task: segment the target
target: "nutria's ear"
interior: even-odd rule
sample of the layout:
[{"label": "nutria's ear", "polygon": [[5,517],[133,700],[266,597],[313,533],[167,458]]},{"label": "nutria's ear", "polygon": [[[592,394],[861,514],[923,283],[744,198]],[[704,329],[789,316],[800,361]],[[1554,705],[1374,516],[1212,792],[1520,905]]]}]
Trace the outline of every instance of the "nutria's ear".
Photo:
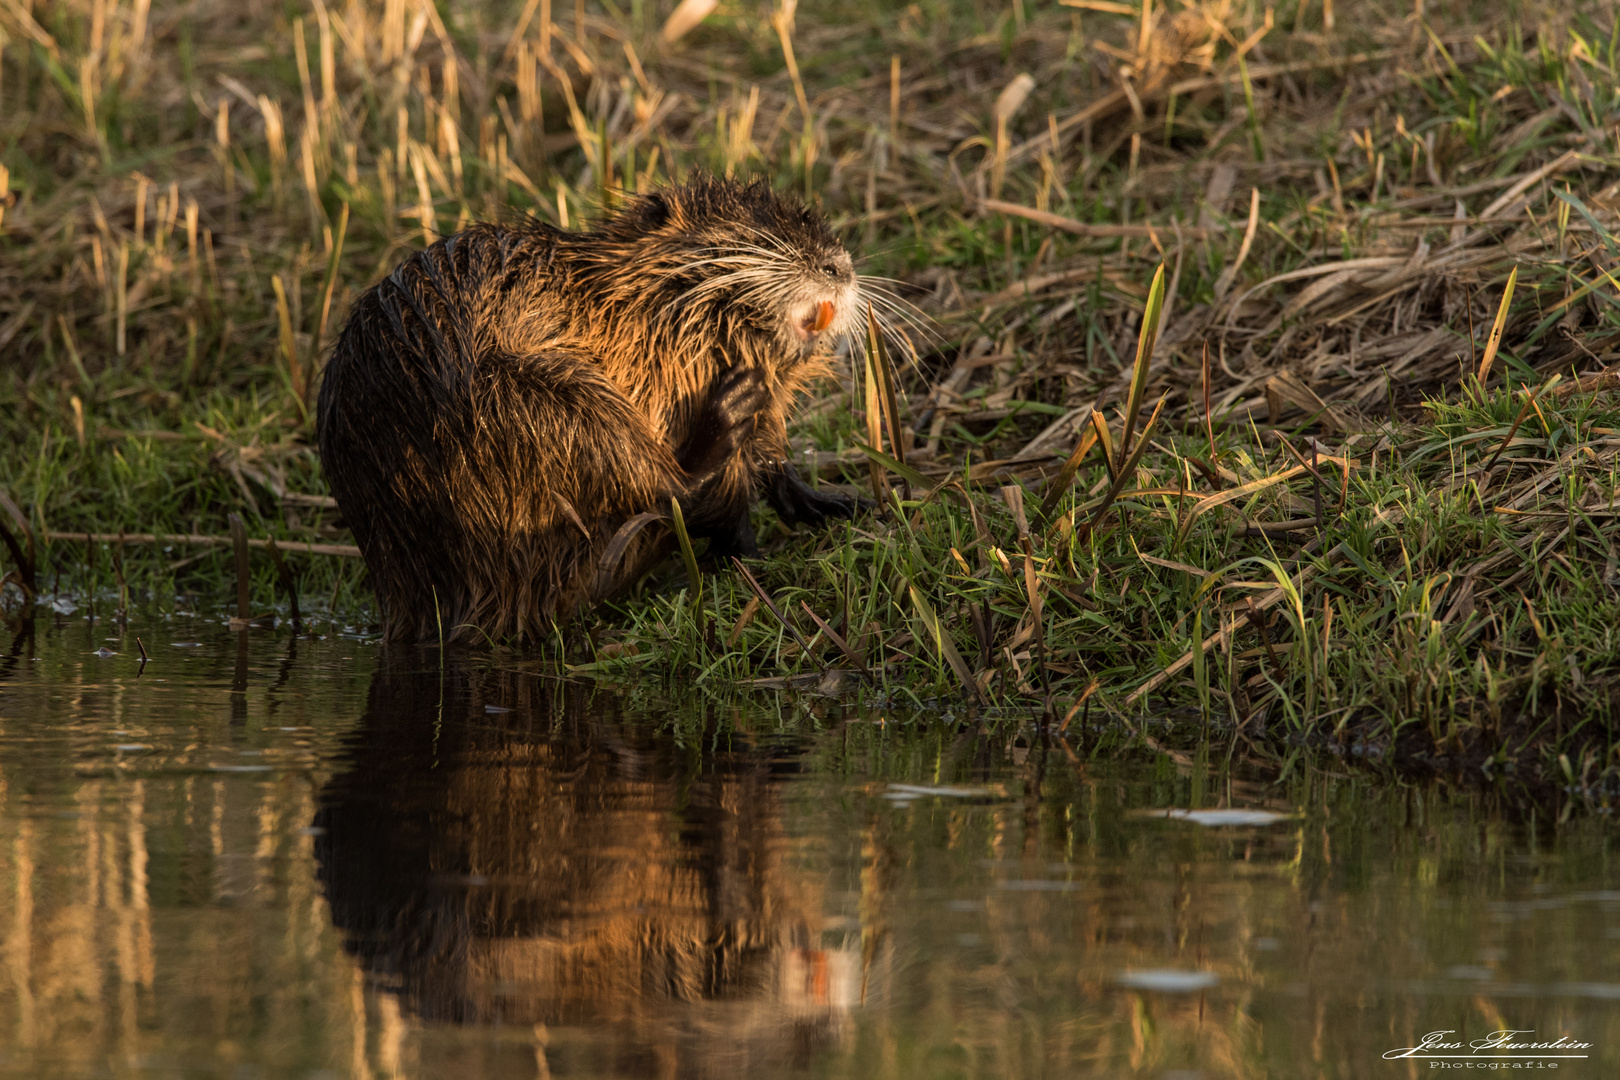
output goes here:
[{"label": "nutria's ear", "polygon": [[663,193],[652,193],[641,196],[638,202],[640,224],[645,229],[654,229],[662,226],[670,220],[671,208]]}]

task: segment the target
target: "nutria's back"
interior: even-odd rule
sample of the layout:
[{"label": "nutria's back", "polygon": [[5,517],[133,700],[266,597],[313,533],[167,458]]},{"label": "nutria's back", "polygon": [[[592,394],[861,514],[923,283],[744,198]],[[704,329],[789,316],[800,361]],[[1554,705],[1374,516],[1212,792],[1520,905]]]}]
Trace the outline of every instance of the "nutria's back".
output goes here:
[{"label": "nutria's back", "polygon": [[767,185],[706,179],[637,197],[591,232],[479,224],[413,255],[358,300],[326,366],[318,406],[319,449],[334,494],[367,560],[390,639],[457,640],[543,635],[555,622],[639,576],[661,553],[663,533],[654,527],[629,536],[640,514],[663,512],[678,498],[689,528],[719,554],[754,552],[747,507],[762,492],[787,520],[812,523],[853,512],[853,500],[809,489],[786,462],[785,421],[797,392],[824,369],[823,356],[855,326],[861,295],[849,256],[817,213],[777,196]]}]

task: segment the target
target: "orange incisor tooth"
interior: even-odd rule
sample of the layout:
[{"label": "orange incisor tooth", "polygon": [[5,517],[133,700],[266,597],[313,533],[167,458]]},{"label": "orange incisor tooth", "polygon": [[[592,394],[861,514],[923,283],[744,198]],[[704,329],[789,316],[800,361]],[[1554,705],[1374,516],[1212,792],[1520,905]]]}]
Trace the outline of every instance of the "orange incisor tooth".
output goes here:
[{"label": "orange incisor tooth", "polygon": [[823,301],[818,304],[813,327],[814,331],[818,333],[826,329],[832,322],[835,312],[834,305],[830,302]]}]

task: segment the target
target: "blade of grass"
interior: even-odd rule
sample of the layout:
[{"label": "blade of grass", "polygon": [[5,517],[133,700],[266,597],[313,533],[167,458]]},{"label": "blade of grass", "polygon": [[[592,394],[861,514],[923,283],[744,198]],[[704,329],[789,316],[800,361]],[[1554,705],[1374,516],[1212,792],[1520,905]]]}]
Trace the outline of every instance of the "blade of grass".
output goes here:
[{"label": "blade of grass", "polygon": [[1192,661],[1194,685],[1206,726],[1208,721],[1210,698],[1208,674],[1203,646],[1202,611],[1201,606],[1194,614],[1192,633]]},{"label": "blade of grass", "polygon": [[1620,249],[1613,234],[1596,218],[1581,199],[1568,190],[1561,191],[1555,190],[1554,195],[1574,208],[1600,238],[1611,255],[1620,255]]},{"label": "blade of grass", "polygon": [[1013,515],[1016,529],[1016,539],[1023,540],[1029,536],[1029,527],[1024,505],[1024,490],[1020,485],[1012,484],[1001,487],[999,493],[1003,501]]},{"label": "blade of grass", "polygon": [[1119,472],[1119,465],[1111,435],[1106,419],[1100,411],[1093,409],[1091,416],[1092,428],[1101,447],[1111,482],[1118,478]]},{"label": "blade of grass", "polygon": [[623,554],[633,540],[649,523],[666,519],[664,515],[655,511],[647,511],[632,517],[619,527],[609,542],[598,564],[597,593],[603,594],[611,590]]},{"label": "blade of grass", "polygon": [[1212,471],[1217,463],[1217,456],[1211,411],[1211,372],[1208,343],[1206,339],[1203,346],[1201,367],[1203,408],[1208,444],[1209,463]]},{"label": "blade of grass", "polygon": [[826,666],[810,651],[809,644],[798,629],[785,615],[739,558],[732,556],[731,561],[748,587],[798,643],[804,655],[821,670],[826,670]]},{"label": "blade of grass", "polygon": [[901,462],[877,449],[858,440],[852,440],[854,446],[866,456],[875,468],[879,468],[895,473],[914,486],[932,490],[937,484],[915,468]]},{"label": "blade of grass", "polygon": [[984,600],[979,607],[968,603],[968,611],[979,649],[980,669],[987,670],[991,667],[994,646],[991,616],[988,605],[988,600]]},{"label": "blade of grass", "polygon": [[845,656],[852,663],[864,674],[870,674],[869,670],[863,659],[855,652],[844,638],[831,628],[805,601],[801,601],[801,606],[821,631]]},{"label": "blade of grass", "polygon": [[1077,533],[1077,539],[1084,539],[1101,521],[1123,489],[1127,480],[1134,472],[1150,441],[1162,413],[1166,399],[1162,395],[1146,426],[1136,448],[1122,464],[1119,472],[1109,490],[1087,523]]},{"label": "blade of grass", "polygon": [[[118,596],[118,601],[114,616],[121,622],[125,620],[128,607],[128,591],[123,569],[123,553],[122,534],[119,539],[109,546],[110,561]],[[92,560],[92,570],[95,565]]]},{"label": "blade of grass", "polygon": [[1140,326],[1138,345],[1126,407],[1123,429],[1119,445],[1121,456],[1130,453],[1132,435],[1136,426],[1137,413],[1141,407],[1149,369],[1159,329],[1160,316],[1164,301],[1165,267],[1161,262],[1155,271]]},{"label": "blade of grass", "polygon": [[1511,301],[1515,290],[1519,267],[1514,266],[1507,280],[1497,314],[1476,374],[1476,381],[1482,388],[1488,377],[1500,344]]},{"label": "blade of grass", "polygon": [[285,561],[279,548],[273,538],[268,538],[265,547],[271,557],[278,575],[278,579],[288,598],[291,618],[295,628],[302,623],[297,592],[296,581]]},{"label": "blade of grass", "polygon": [[1049,717],[1051,713],[1051,683],[1047,663],[1044,627],[1044,606],[1034,562],[1032,546],[1029,538],[1026,534],[1022,539],[1024,554],[1024,580],[1036,652],[1036,659],[1040,674],[1044,704],[1043,716]]},{"label": "blade of grass", "polygon": [[1059,727],[1060,734],[1066,730],[1073,718],[1083,707],[1100,686],[1100,679],[1093,678],[1082,693],[1070,707]]},{"label": "blade of grass", "polygon": [[[876,452],[882,445],[882,419],[883,407],[874,364],[874,350],[869,342],[864,368],[865,384],[865,417],[870,448]],[[884,493],[887,483],[884,466],[869,455],[870,479],[874,501],[881,505],[885,503]]]},{"label": "blade of grass", "polygon": [[276,301],[280,349],[287,366],[289,381],[293,393],[301,409],[307,412],[305,379],[298,353],[284,284],[280,274],[275,274],[271,279]]},{"label": "blade of grass", "polygon": [[1184,542],[1193,521],[1209,510],[1241,498],[1275,484],[1291,479],[1308,471],[1304,466],[1293,466],[1282,471],[1216,493],[1200,500],[1191,508],[1182,524],[1178,542]]},{"label": "blade of grass", "polygon": [[[877,325],[873,308],[868,305],[868,356],[873,358],[881,406],[889,434],[889,446],[895,460],[903,465],[905,461],[904,443],[901,434],[900,418],[895,390],[895,371],[884,341]],[[879,447],[879,443],[874,442],[873,447]]]},{"label": "blade of grass", "polygon": [[660,33],[660,37],[665,45],[673,44],[702,22],[718,5],[717,0],[682,0],[667,19]]},{"label": "blade of grass", "polygon": [[1285,436],[1278,432],[1279,445],[1313,478],[1313,496],[1314,516],[1319,530],[1325,526],[1325,521],[1321,496],[1322,477],[1319,470],[1317,450],[1313,440],[1312,449],[1313,453],[1309,462],[1288,440]]},{"label": "blade of grass", "polygon": [[1237,55],[1238,71],[1247,115],[1247,119],[1252,151],[1257,162],[1263,162],[1265,158],[1264,143],[1255,102],[1252,83],[1244,57],[1241,51]]},{"label": "blade of grass", "polygon": [[672,524],[686,567],[691,587],[690,602],[700,641],[707,639],[706,613],[702,604],[702,580],[693,546],[684,521],[684,517],[678,499],[670,499]]},{"label": "blade of grass", "polygon": [[250,607],[250,587],[248,545],[245,524],[239,515],[233,513],[227,514],[235,556],[237,603],[237,618],[245,623],[251,618]]},{"label": "blade of grass", "polygon": [[321,355],[326,336],[332,301],[340,267],[350,214],[350,205],[344,201],[340,211],[338,226],[333,232],[333,250],[328,265],[322,296],[322,304],[314,338],[311,344],[311,366],[317,370],[321,362]]},{"label": "blade of grass", "polygon": [[755,596],[750,598],[728,634],[726,641],[728,648],[734,646],[740,638],[743,631],[750,624],[757,613],[761,605],[759,598]]},{"label": "blade of grass", "polygon": [[1081,463],[1098,440],[1097,430],[1093,427],[1083,431],[1074,450],[1064,464],[1052,482],[1039,508],[1040,517],[1044,520],[1048,519],[1064,493],[1070,485]]},{"label": "blade of grass", "polygon": [[1249,215],[1244,235],[1236,257],[1219,275],[1214,286],[1214,295],[1217,301],[1224,299],[1234,283],[1250,252],[1256,233],[1259,220],[1260,200],[1258,188],[1251,188],[1251,198]]},{"label": "blade of grass", "polygon": [[1527,395],[1526,399],[1509,430],[1479,474],[1480,479],[1486,478],[1502,454],[1511,442],[1522,424],[1534,407],[1537,398],[1542,392],[1554,386],[1562,380],[1562,374],[1555,374],[1545,382]]},{"label": "blade of grass", "polygon": [[932,607],[913,583],[907,581],[907,587],[914,607],[925,628],[934,640],[936,651],[956,675],[970,697],[977,702],[982,702],[982,698],[966,664],[942,625]]},{"label": "blade of grass", "polygon": [[1272,665],[1274,677],[1279,686],[1285,682],[1285,676],[1280,657],[1270,637],[1266,624],[1266,617],[1255,604],[1254,598],[1245,596],[1247,622],[1256,629]]}]

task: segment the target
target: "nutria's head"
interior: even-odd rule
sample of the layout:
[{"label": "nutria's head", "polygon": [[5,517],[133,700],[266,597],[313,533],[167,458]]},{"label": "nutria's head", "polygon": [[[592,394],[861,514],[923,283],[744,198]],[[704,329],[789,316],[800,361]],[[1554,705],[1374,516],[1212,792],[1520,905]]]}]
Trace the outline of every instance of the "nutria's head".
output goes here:
[{"label": "nutria's head", "polygon": [[791,363],[830,348],[857,329],[864,320],[864,299],[851,257],[819,213],[776,193],[764,180],[745,184],[705,177],[635,197],[600,228],[623,259],[618,269],[651,286],[641,302],[655,301],[661,317],[674,325],[730,334],[741,332],[776,346],[770,350]]}]

